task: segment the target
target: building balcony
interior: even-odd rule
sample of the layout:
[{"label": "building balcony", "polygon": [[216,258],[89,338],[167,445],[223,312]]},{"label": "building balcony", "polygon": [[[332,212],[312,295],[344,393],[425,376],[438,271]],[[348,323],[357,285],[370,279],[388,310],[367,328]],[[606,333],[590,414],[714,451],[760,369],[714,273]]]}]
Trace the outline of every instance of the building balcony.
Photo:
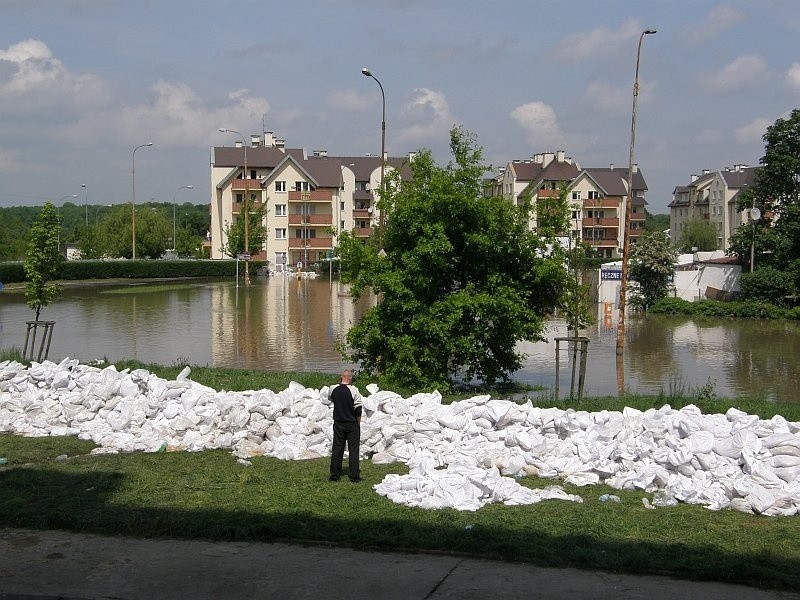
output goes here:
[{"label": "building balcony", "polygon": [[234,190],[260,190],[261,179],[237,179],[239,178],[231,180],[231,188]]},{"label": "building balcony", "polygon": [[356,200],[368,200],[366,201],[372,200],[372,195],[371,191],[365,190],[355,190],[353,193],[353,199]]},{"label": "building balcony", "polygon": [[354,228],[352,231],[354,236],[360,238],[370,237],[373,231],[372,228]]},{"label": "building balcony", "polygon": [[[288,200],[291,202],[331,202],[333,198],[333,192],[328,189],[324,190],[316,190],[305,192],[293,190],[288,192]],[[307,199],[303,197],[307,195]]]},{"label": "building balcony", "polygon": [[306,248],[313,249],[328,249],[333,248],[333,237],[318,237],[305,239],[293,237],[295,238],[289,238],[289,244],[288,245],[290,249],[302,249]]},{"label": "building balcony", "polygon": [[603,208],[618,208],[620,205],[620,199],[617,197],[611,197],[613,198],[591,199],[587,199],[583,200],[583,208],[589,210]]},{"label": "building balcony", "polygon": [[554,190],[548,189],[539,189],[536,193],[538,198],[557,198],[560,192],[558,189]]},{"label": "building balcony", "polygon": [[328,214],[313,214],[305,215],[295,214],[289,214],[289,225],[296,226],[308,225],[309,226],[330,226],[332,223],[332,215]]},{"label": "building balcony", "polygon": [[352,217],[355,219],[367,219],[371,218],[371,212],[365,209],[356,209],[352,211]]},{"label": "building balcony", "polygon": [[615,217],[608,218],[604,218],[584,217],[582,223],[584,229],[589,228],[594,228],[615,227],[615,228],[619,226],[619,220]]}]

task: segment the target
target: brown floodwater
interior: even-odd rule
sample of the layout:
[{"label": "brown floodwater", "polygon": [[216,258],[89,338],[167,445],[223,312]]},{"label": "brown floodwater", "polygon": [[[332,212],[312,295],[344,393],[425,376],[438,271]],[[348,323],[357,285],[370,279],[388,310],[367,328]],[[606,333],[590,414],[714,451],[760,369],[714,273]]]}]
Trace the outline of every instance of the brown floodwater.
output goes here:
[{"label": "brown floodwater", "polygon": [[[198,281],[175,284],[141,283],[66,287],[56,302],[42,310],[41,319],[56,321],[49,358],[56,361],[69,356],[83,361],[133,359],[167,365],[178,364],[276,370],[309,370],[336,373],[346,365],[334,346],[374,302],[370,297],[355,303],[342,285],[323,276],[315,280],[278,277],[268,278],[255,277],[249,289],[230,280]],[[628,320],[624,360],[624,388],[631,393],[676,395],[693,393],[702,388],[720,396],[744,395],[786,402],[800,402],[800,324],[786,321],[715,319],[692,320],[688,317],[650,316]],[[616,328],[599,314],[598,323],[583,334],[590,338],[587,364],[586,395],[616,395],[618,391],[615,350]],[[527,355],[523,368],[514,375],[516,380],[552,389],[555,382],[555,350],[552,338],[567,335],[564,321],[556,319],[548,323],[548,342],[521,343],[519,349]],[[0,291],[0,349],[22,348],[25,340],[25,322],[33,319],[33,311],[26,306],[22,291]],[[569,388],[569,355],[563,352],[560,362],[562,396]]]}]

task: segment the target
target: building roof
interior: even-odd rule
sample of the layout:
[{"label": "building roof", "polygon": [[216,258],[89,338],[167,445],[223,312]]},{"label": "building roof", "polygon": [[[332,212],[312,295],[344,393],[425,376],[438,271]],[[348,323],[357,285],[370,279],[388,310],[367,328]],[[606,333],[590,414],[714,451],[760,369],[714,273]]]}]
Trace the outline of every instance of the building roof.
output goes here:
[{"label": "building roof", "polygon": [[[627,196],[627,188],[628,168],[608,167],[606,168],[590,168],[584,169],[602,188],[606,195],[611,196]],[[632,182],[632,187],[634,191],[647,191],[648,188],[641,170],[637,168],[633,173]]]},{"label": "building roof", "polygon": [[747,185],[753,185],[755,178],[757,167],[742,167],[737,169],[720,171],[721,176],[724,180],[727,187],[733,189],[739,189]]}]

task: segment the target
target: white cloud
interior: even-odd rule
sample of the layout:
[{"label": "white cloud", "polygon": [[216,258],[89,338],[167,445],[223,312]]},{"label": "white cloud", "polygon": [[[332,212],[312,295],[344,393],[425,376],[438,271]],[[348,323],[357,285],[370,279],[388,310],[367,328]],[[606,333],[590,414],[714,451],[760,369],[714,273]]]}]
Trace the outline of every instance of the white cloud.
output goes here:
[{"label": "white cloud", "polygon": [[349,89],[347,90],[334,90],[328,95],[327,102],[328,106],[334,109],[344,111],[359,111],[365,109],[372,103],[373,95],[361,94]]},{"label": "white cloud", "polygon": [[787,82],[792,89],[800,93],[800,62],[794,62],[787,71],[785,77]]},{"label": "white cloud", "polygon": [[737,23],[741,21],[745,18],[744,14],[734,8],[724,5],[720,5],[713,8],[702,22],[693,25],[684,32],[684,39],[695,44],[705,43],[721,35]]},{"label": "white cloud", "polygon": [[709,91],[715,93],[729,93],[750,87],[759,86],[769,79],[766,61],[759,55],[751,54],[738,57],[729,64],[714,72],[710,73],[702,79],[702,85]]},{"label": "white cloud", "polygon": [[774,122],[766,118],[757,118],[751,122],[740,127],[735,130],[735,135],[736,141],[743,144],[756,143],[761,142],[768,126],[769,126]]},{"label": "white cloud", "polygon": [[452,114],[444,94],[427,88],[417,88],[413,90],[412,97],[403,108],[402,115],[423,121],[401,129],[398,135],[398,141],[403,143],[418,142],[438,137],[450,130],[455,123],[455,119]]},{"label": "white cloud", "polygon": [[528,142],[537,147],[565,147],[565,135],[561,130],[555,112],[552,107],[540,101],[536,101],[519,106],[510,112],[510,116],[528,133],[527,138]]},{"label": "white cloud", "polygon": [[611,54],[620,48],[628,46],[631,39],[636,39],[641,32],[643,28],[636,20],[631,19],[621,23],[616,30],[603,26],[588,32],[579,32],[566,37],[558,45],[554,53],[554,58],[568,62],[576,62],[598,56]]},{"label": "white cloud", "polygon": [[44,106],[56,104],[60,107],[91,104],[95,106],[108,100],[111,95],[109,87],[101,78],[91,74],[73,74],[55,57],[44,42],[34,39],[28,39],[12,45],[0,52],[0,64],[4,64],[10,76],[0,79],[0,98],[17,99],[24,98],[25,102],[15,102],[10,105],[23,110],[35,110]]},{"label": "white cloud", "polygon": [[76,123],[62,129],[61,137],[79,144],[93,144],[101,137],[107,137],[112,130],[115,138],[127,144],[147,138],[160,146],[175,147],[196,147],[200,145],[225,144],[217,131],[219,127],[228,127],[239,130],[247,137],[248,131],[245,125],[257,121],[271,109],[266,99],[252,96],[248,90],[237,90],[229,94],[230,103],[224,106],[213,108],[206,106],[188,85],[160,80],[151,87],[151,96],[148,102],[136,105],[119,107],[112,110],[96,111],[87,114]]}]

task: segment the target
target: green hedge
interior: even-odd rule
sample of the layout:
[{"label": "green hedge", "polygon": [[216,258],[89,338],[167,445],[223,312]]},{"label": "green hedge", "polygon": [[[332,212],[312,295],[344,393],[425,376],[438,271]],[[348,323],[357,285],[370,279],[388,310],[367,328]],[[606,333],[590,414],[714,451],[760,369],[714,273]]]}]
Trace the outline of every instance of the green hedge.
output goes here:
[{"label": "green hedge", "polygon": [[[112,260],[64,261],[58,276],[59,280],[76,280],[130,278],[140,279],[157,278],[208,277],[227,277],[236,275],[236,260],[128,260],[124,261]],[[0,280],[3,284],[23,282],[26,280],[22,262],[0,263]],[[250,261],[250,272],[254,273],[268,264],[264,261]],[[245,265],[240,264],[239,269],[241,274]]]},{"label": "green hedge", "polygon": [[800,307],[788,308],[779,307],[766,302],[756,301],[745,301],[727,302],[704,299],[696,302],[692,302],[678,298],[664,298],[649,308],[647,312],[659,314],[673,314],[698,316],[745,318],[762,318],[800,320]]}]

